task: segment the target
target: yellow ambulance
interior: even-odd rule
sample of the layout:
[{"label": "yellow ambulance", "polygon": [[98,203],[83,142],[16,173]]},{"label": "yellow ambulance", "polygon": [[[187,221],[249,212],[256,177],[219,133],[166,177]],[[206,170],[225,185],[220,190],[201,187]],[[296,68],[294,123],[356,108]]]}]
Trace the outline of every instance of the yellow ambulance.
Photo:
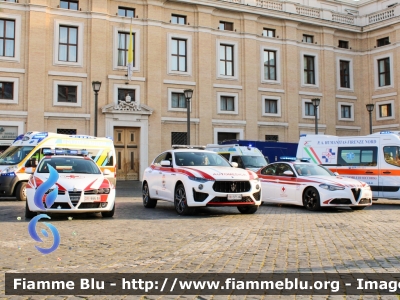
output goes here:
[{"label": "yellow ambulance", "polygon": [[42,157],[44,156],[43,149],[88,150],[90,156],[96,163],[103,172],[106,168],[110,171],[110,175],[105,176],[112,184],[116,185],[116,164],[114,144],[111,138],[102,137],[102,138],[84,135],[67,135],[48,132],[28,132],[25,134],[18,136],[10,147],[0,154],[0,197],[15,197],[19,200],[26,201],[26,184],[31,174],[25,173],[25,168],[31,167],[35,168]]}]

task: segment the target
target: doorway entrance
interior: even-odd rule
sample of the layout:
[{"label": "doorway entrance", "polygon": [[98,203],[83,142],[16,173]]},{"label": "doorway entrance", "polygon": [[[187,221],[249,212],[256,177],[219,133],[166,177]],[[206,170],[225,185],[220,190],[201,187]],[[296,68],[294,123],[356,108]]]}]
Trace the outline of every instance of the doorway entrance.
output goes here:
[{"label": "doorway entrance", "polygon": [[117,180],[139,180],[139,162],[140,146],[140,128],[130,127],[114,127],[114,143],[116,154]]}]

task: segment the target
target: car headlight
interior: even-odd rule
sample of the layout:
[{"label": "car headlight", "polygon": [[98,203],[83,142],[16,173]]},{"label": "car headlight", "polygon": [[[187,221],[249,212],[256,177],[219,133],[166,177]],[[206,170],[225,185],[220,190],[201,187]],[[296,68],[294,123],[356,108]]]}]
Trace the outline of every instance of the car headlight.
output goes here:
[{"label": "car headlight", "polygon": [[1,176],[16,176],[15,172],[17,172],[17,168],[15,167],[9,167],[5,169],[0,173]]},{"label": "car headlight", "polygon": [[188,178],[191,180],[198,182],[204,183],[209,181],[213,181],[215,180],[205,179],[207,178],[197,177],[189,176]]},{"label": "car headlight", "polygon": [[324,189],[332,191],[339,190],[344,190],[345,188],[345,187],[333,185],[325,184],[321,184],[318,186]]}]

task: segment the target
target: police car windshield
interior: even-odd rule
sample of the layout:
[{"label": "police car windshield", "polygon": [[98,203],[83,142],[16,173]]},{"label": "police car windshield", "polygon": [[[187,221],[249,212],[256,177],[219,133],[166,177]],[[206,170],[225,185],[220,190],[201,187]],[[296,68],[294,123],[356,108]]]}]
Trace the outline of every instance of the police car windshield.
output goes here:
[{"label": "police car windshield", "polygon": [[267,165],[267,163],[264,157],[262,156],[241,156],[243,163],[245,168],[259,168],[263,167]]},{"label": "police car windshield", "polygon": [[42,159],[38,167],[37,173],[49,173],[49,165],[53,167],[58,173],[91,174],[101,174],[100,170],[92,160],[67,157],[53,157],[47,158]]},{"label": "police car windshield", "polygon": [[188,152],[175,152],[175,162],[177,166],[216,166],[231,167],[231,166],[226,159],[216,153],[206,152],[192,152],[186,151]]},{"label": "police car windshield", "polygon": [[32,150],[35,147],[31,146],[10,146],[10,147],[6,149],[3,153],[0,154],[0,165],[12,165],[20,163]]},{"label": "police car windshield", "polygon": [[335,176],[333,173],[323,166],[311,164],[294,164],[294,167],[299,176]]}]

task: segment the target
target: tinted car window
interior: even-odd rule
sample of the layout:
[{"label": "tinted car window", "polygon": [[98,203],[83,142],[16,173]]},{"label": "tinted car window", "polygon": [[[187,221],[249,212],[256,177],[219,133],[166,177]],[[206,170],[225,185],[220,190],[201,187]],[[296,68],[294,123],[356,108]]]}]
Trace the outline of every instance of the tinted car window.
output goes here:
[{"label": "tinted car window", "polygon": [[69,173],[92,174],[102,174],[97,166],[93,161],[88,159],[66,158],[53,157],[51,158],[44,158],[41,162],[38,167],[38,173],[49,173],[49,165],[53,167],[58,173]]}]

